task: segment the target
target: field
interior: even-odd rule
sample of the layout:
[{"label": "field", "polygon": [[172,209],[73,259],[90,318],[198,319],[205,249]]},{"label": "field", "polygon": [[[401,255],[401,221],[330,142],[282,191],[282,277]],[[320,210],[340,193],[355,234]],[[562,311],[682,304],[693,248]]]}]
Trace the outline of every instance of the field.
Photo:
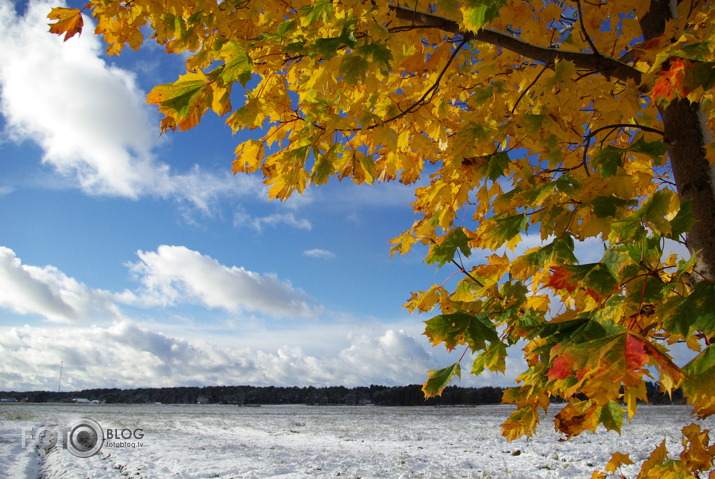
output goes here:
[{"label": "field", "polygon": [[[162,479],[167,478],[278,478],[293,479],[311,477],[380,478],[516,478],[589,477],[594,469],[602,469],[614,451],[629,452],[636,465],[624,467],[621,471],[632,478],[651,450],[667,437],[670,453],[679,453],[679,429],[690,422],[689,409],[679,406],[642,407],[632,423],[625,425],[622,435],[600,429],[596,434],[586,433],[569,441],[559,441],[549,417],[543,420],[539,437],[507,442],[500,436],[499,425],[512,409],[506,406],[485,406],[473,408],[420,408],[274,406],[252,407],[205,405],[59,405],[1,404],[0,409],[0,478],[41,478],[45,479],[106,478]],[[34,445],[31,428],[63,426],[80,417],[92,418],[115,435],[129,437],[118,441],[106,441],[99,453],[89,458],[76,457],[58,446],[43,456]],[[713,421],[706,421],[704,427],[713,428]]]}]

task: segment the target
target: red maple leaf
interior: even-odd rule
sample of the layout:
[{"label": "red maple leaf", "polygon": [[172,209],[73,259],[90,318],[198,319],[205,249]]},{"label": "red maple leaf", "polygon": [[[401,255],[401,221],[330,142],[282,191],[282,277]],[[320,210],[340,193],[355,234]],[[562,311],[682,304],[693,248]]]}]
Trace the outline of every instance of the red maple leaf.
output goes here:
[{"label": "red maple leaf", "polygon": [[545,285],[554,289],[564,289],[571,293],[577,288],[577,284],[570,281],[571,276],[571,272],[564,267],[560,266],[550,268],[552,273],[549,282]]},{"label": "red maple leaf", "polygon": [[550,381],[561,380],[573,375],[574,367],[573,369],[574,359],[569,353],[564,353],[559,355],[554,359],[552,367],[548,370],[547,375]]},{"label": "red maple leaf", "polygon": [[603,299],[603,298],[598,292],[591,288],[587,287],[586,286],[585,291],[586,295],[590,296],[598,303],[600,303]]},{"label": "red maple leaf", "polygon": [[626,362],[626,368],[629,370],[636,370],[642,368],[649,358],[648,354],[645,350],[644,345],[642,340],[628,333],[626,336],[625,356]]}]

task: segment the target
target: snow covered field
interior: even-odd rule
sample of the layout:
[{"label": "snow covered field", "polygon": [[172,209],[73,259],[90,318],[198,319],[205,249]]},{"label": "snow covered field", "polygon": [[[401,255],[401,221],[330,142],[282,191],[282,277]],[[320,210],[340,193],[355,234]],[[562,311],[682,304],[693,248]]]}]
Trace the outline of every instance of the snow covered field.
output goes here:
[{"label": "snow covered field", "polygon": [[[511,411],[511,406],[486,406],[474,408],[420,408],[275,406],[251,407],[199,405],[160,405],[0,404],[0,478],[66,479],[75,478],[263,478],[278,477],[288,479],[311,477],[380,478],[512,478],[589,477],[594,469],[602,469],[614,451],[629,452],[636,465],[622,468],[624,474],[634,476],[643,460],[666,436],[670,453],[679,452],[679,429],[690,422],[688,408],[676,406],[642,407],[632,423],[625,425],[622,435],[601,430],[596,434],[586,433],[569,441],[559,442],[549,418],[542,421],[540,437],[507,442],[500,436],[499,425]],[[113,447],[116,441],[106,441],[99,453],[89,458],[77,457],[58,446],[42,457],[34,446],[23,448],[23,441],[32,444],[31,427],[64,426],[81,416],[98,421],[103,430],[111,429],[130,438]],[[704,427],[713,428],[715,421],[705,421]]]}]

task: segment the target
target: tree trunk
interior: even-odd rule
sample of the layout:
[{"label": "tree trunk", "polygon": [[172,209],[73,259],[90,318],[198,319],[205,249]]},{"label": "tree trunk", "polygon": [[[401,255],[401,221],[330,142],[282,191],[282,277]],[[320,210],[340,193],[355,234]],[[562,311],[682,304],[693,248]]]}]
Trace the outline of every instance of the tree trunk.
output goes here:
[{"label": "tree trunk", "polygon": [[687,236],[686,244],[691,253],[699,252],[699,260],[695,270],[706,279],[715,280],[715,192],[711,167],[705,156],[703,133],[699,116],[699,104],[680,99],[661,111],[664,125],[665,141],[671,146],[668,153],[674,178],[681,201],[689,200],[692,205],[693,218],[697,221]]},{"label": "tree trunk", "polygon": [[[686,244],[691,253],[699,253],[699,259],[695,269],[702,277],[711,281],[715,279],[715,171],[711,166],[705,156],[705,135],[699,104],[683,99],[671,103],[660,111],[664,126],[664,140],[670,147],[668,154],[675,182],[681,202],[691,201],[693,217],[697,222],[687,235]],[[640,21],[645,41],[664,33],[666,21],[672,18],[669,0],[652,0],[650,10]]]}]

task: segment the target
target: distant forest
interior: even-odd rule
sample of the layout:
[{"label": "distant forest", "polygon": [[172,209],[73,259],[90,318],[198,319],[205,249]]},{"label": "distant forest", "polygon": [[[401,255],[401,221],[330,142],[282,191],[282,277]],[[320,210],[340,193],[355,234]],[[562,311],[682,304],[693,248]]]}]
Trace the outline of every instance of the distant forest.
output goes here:
[{"label": "distant forest", "polygon": [[[25,392],[0,392],[0,399],[33,402],[71,402],[78,399],[108,403],[220,404],[253,405],[301,404],[312,405],[362,405],[371,404],[383,406],[450,406],[500,404],[503,388],[485,387],[476,388],[452,386],[446,388],[441,396],[425,400],[420,385],[396,386],[383,386],[373,385],[368,387],[357,387],[349,388],[341,386],[326,387],[224,386],[146,388],[130,389],[92,389],[68,392],[35,391]],[[674,392],[672,398],[659,392],[657,383],[647,383],[648,400],[650,404],[680,404],[684,402],[681,390]]]}]

